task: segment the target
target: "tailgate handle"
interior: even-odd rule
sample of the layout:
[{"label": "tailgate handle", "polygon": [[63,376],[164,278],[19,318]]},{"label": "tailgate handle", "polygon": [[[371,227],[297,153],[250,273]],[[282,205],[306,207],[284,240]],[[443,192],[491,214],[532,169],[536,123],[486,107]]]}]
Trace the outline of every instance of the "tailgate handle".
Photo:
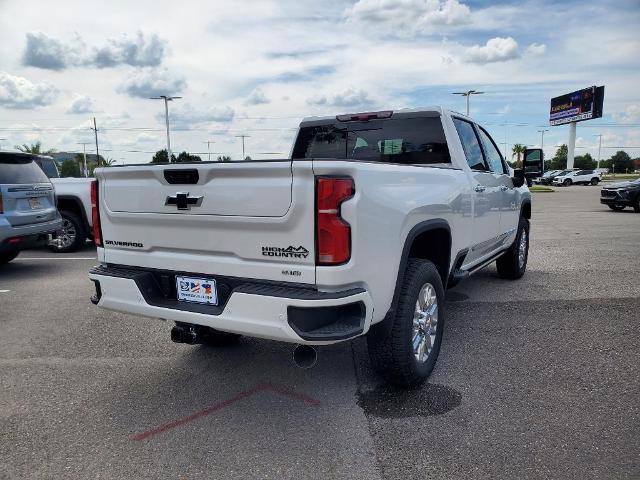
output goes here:
[{"label": "tailgate handle", "polygon": [[164,170],[164,177],[166,181],[170,184],[197,184],[199,180],[199,174],[197,169],[172,169],[170,170]]}]

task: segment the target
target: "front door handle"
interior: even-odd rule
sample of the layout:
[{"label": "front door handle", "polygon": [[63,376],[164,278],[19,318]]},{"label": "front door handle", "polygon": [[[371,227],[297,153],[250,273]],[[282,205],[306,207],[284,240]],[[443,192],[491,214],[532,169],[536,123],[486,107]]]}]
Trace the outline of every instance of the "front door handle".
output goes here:
[{"label": "front door handle", "polygon": [[486,189],[487,188],[483,185],[477,185],[474,187],[474,191],[477,192],[484,192]]}]

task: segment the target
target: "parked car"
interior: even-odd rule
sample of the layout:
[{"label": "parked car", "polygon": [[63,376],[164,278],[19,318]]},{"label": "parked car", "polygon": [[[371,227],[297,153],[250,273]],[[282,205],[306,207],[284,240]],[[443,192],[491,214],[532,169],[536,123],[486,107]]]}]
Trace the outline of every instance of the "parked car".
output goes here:
[{"label": "parked car", "polygon": [[559,176],[568,174],[574,171],[573,169],[571,170],[554,170],[553,173],[547,176],[542,177],[538,179],[540,184],[543,185],[551,185],[556,177]]},{"label": "parked car", "polygon": [[632,207],[634,211],[640,213],[640,179],[635,179],[637,180],[615,183],[602,188],[600,202],[606,205],[611,209],[615,211],[620,211],[627,207]]},{"label": "parked car", "polygon": [[54,234],[49,246],[53,252],[64,253],[76,251],[83,246],[88,238],[92,239],[91,219],[90,190],[91,178],[59,178],[57,166],[53,158],[45,156],[38,156],[35,160],[49,178],[54,186],[57,198],[57,206],[63,220],[61,229]]},{"label": "parked car", "polygon": [[546,172],[541,176],[534,179],[533,178],[533,183],[538,184],[545,184],[544,182],[552,176],[561,172],[560,170],[552,170]]},{"label": "parked car", "polygon": [[553,185],[569,186],[573,184],[596,185],[601,181],[602,174],[597,172],[594,170],[576,170],[556,176],[553,180]]},{"label": "parked car", "polygon": [[47,177],[34,161],[34,156],[29,154],[8,152],[0,152],[0,265],[10,262],[23,250],[47,244],[50,235],[60,228],[62,221],[56,207],[54,188]]},{"label": "parked car", "polygon": [[[499,277],[516,280],[526,273],[532,198],[525,184],[525,170],[510,170],[488,132],[468,117],[437,107],[426,110],[391,111],[308,118],[301,123],[290,159],[263,161],[128,165],[94,170],[97,181],[92,185],[93,225],[99,265],[89,272],[97,290],[91,300],[101,308],[176,321],[171,337],[175,342],[218,344],[232,342],[241,334],[306,345],[325,345],[367,334],[372,364],[387,380],[407,387],[424,381],[434,367],[441,344],[445,319],[444,290],[495,261]],[[530,166],[529,157],[543,161],[540,149],[525,151],[524,167]]]}]

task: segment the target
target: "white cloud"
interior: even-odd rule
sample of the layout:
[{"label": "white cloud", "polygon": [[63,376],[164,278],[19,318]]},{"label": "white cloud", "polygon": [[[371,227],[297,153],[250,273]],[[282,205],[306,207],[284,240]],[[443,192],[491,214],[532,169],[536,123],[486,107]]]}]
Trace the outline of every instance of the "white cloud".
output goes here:
[{"label": "white cloud", "polygon": [[625,107],[624,112],[618,113],[614,113],[614,118],[618,121],[622,123],[632,123],[640,121],[640,104],[631,104]]},{"label": "white cloud", "polygon": [[147,98],[162,95],[175,95],[180,93],[185,89],[187,85],[185,77],[180,74],[174,74],[165,69],[141,69],[136,71],[118,86],[117,91],[120,93],[125,93],[133,97]]},{"label": "white cloud", "polygon": [[74,99],[69,106],[66,113],[74,114],[89,113],[95,110],[95,106],[93,101],[90,96],[84,95],[80,95],[76,94]]},{"label": "white cloud", "polygon": [[546,49],[546,45],[544,44],[540,44],[532,43],[527,47],[526,52],[527,54],[534,55],[541,55],[545,53]]},{"label": "white cloud", "polygon": [[256,88],[247,98],[244,103],[246,106],[264,104],[270,103],[270,101],[265,94],[260,88]]},{"label": "white cloud", "polygon": [[468,62],[482,64],[496,62],[501,62],[517,58],[520,56],[517,42],[511,37],[501,38],[503,37],[496,37],[489,40],[484,46],[475,45],[466,49],[464,57]]},{"label": "white cloud", "polygon": [[34,83],[23,77],[14,76],[4,72],[0,72],[0,104],[6,108],[19,109],[31,109],[46,106],[52,104],[55,100],[58,94],[58,89],[52,85],[46,82]]},{"label": "white cloud", "polygon": [[[220,107],[198,108],[194,107],[188,102],[183,104],[177,104],[170,110],[171,127],[176,130],[186,130],[198,125],[216,123],[227,123],[232,121],[235,115],[235,111],[229,106]],[[158,113],[155,118],[160,122],[164,122],[164,113]]]},{"label": "white cloud", "polygon": [[23,65],[44,69],[61,70],[75,66],[91,66],[99,68],[114,67],[120,65],[126,65],[142,67],[158,66],[162,63],[166,50],[166,41],[162,39],[156,34],[148,34],[138,31],[133,38],[123,35],[118,38],[112,38],[105,40],[107,44],[89,49],[78,34],[71,41],[65,42],[41,32],[30,32],[26,34],[26,45],[22,60]]},{"label": "white cloud", "polygon": [[323,95],[315,96],[308,99],[307,102],[310,105],[324,105],[338,107],[354,107],[370,105],[374,102],[373,101],[367,92],[361,89],[356,89],[351,87],[344,91],[329,96]]},{"label": "white cloud", "polygon": [[400,36],[433,31],[436,26],[453,26],[466,24],[471,21],[471,12],[469,7],[456,0],[360,0],[346,10],[345,15],[348,21],[376,28],[382,27]]}]

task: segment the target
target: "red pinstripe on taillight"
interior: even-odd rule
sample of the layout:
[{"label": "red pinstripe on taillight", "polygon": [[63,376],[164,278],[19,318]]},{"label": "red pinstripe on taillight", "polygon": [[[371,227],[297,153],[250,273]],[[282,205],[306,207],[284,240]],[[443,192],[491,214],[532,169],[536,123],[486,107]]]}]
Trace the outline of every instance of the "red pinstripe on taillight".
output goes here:
[{"label": "red pinstripe on taillight", "polygon": [[93,236],[95,245],[99,247],[102,246],[102,237],[100,220],[99,207],[98,180],[93,180],[90,187],[91,189],[92,226],[93,232]]},{"label": "red pinstripe on taillight", "polygon": [[351,257],[351,227],[341,216],[340,207],[343,202],[353,196],[355,190],[353,179],[348,177],[316,177],[316,265],[336,265],[346,263]]}]

